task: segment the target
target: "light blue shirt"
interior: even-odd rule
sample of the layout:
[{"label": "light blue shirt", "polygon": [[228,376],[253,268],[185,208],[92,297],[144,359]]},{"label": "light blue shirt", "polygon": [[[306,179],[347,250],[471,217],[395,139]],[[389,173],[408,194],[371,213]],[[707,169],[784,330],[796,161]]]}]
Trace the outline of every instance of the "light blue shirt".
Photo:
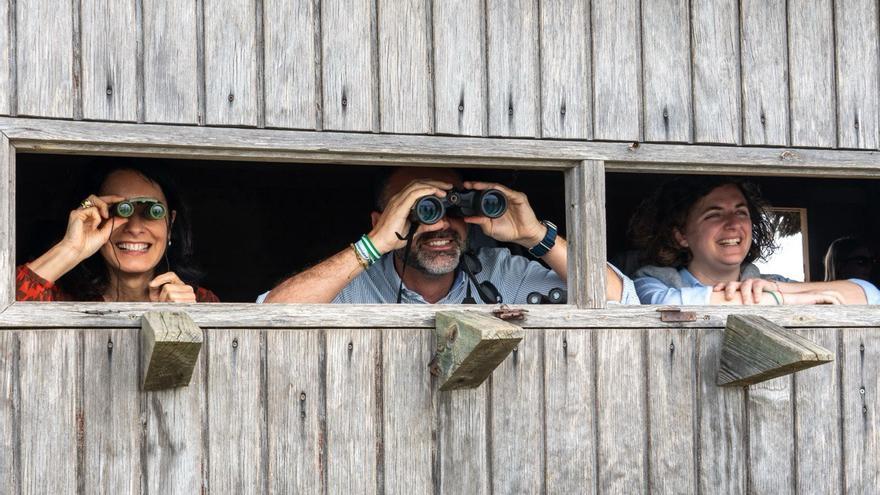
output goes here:
[{"label": "light blue shirt", "polygon": [[[682,287],[672,287],[657,278],[647,276],[637,277],[634,281],[636,291],[642,304],[691,305],[709,305],[713,287],[704,285],[685,268],[680,268],[678,272],[682,282]],[[880,292],[872,283],[859,279],[850,279],[849,281],[858,285],[864,290],[868,304],[880,304]],[[761,275],[762,279],[778,281],[791,281],[782,277],[774,275]]]}]

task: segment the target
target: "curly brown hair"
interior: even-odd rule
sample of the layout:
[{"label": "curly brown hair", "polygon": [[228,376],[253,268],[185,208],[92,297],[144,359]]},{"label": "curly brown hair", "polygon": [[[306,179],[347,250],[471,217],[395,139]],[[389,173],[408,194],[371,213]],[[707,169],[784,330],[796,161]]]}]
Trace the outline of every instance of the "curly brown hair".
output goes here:
[{"label": "curly brown hair", "polygon": [[741,192],[746,200],[752,224],[752,244],[743,262],[745,263],[770,256],[775,249],[774,232],[767,210],[767,203],[761,198],[758,186],[733,177],[711,176],[684,176],[664,183],[650,196],[641,203],[629,223],[629,235],[636,247],[642,251],[642,262],[646,264],[679,268],[688,266],[692,258],[690,250],[679,245],[674,234],[676,229],[683,232],[691,209],[701,199],[717,188],[727,185],[735,185]]}]

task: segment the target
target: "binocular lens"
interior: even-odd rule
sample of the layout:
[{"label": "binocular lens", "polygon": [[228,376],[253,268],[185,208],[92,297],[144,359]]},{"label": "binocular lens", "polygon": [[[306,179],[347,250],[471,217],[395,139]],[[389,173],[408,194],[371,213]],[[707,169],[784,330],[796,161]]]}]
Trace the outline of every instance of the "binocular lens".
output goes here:
[{"label": "binocular lens", "polygon": [[166,213],[166,209],[163,205],[159,203],[154,203],[156,204],[151,205],[147,211],[147,216],[152,219],[156,219],[156,220],[164,218]]},{"label": "binocular lens", "polygon": [[439,198],[432,196],[427,196],[418,200],[418,201],[415,207],[415,215],[418,222],[429,225],[437,223],[445,215],[445,207]]},{"label": "binocular lens", "polygon": [[121,202],[116,205],[115,209],[116,215],[125,218],[131,217],[135,210],[134,206],[128,202]]},{"label": "binocular lens", "polygon": [[481,203],[481,209],[484,215],[490,218],[497,218],[503,215],[506,210],[507,206],[506,198],[504,197],[502,193],[495,191],[488,191],[482,196]]}]

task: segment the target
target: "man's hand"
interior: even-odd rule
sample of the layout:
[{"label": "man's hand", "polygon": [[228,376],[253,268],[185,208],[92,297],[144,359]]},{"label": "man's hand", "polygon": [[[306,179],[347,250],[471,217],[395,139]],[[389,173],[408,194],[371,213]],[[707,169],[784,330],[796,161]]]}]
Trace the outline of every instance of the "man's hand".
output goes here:
[{"label": "man's hand", "polygon": [[[432,180],[418,180],[412,182],[398,193],[391,197],[384,210],[374,222],[374,228],[367,234],[381,255],[405,246],[405,241],[400,240],[397,235],[406,236],[411,225],[408,219],[411,210],[419,198],[426,196],[436,196],[442,198],[446,196],[446,191],[452,189],[453,185],[442,181]],[[422,232],[428,232],[443,229],[445,224],[441,221],[433,225],[421,225]]]},{"label": "man's hand", "polygon": [[537,218],[524,193],[512,190],[500,184],[481,182],[467,181],[463,184],[466,189],[480,190],[495,189],[500,191],[507,197],[508,209],[501,217],[494,219],[482,216],[476,216],[463,218],[467,223],[479,225],[485,234],[501,242],[513,242],[529,249],[538,244],[545,236],[547,229]]}]

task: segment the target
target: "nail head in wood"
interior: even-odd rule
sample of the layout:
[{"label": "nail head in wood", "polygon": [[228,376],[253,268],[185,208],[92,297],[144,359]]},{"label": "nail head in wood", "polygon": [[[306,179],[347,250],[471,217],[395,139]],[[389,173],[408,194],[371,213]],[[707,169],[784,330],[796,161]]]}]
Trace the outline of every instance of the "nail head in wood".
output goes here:
[{"label": "nail head in wood", "polygon": [[443,311],[437,313],[434,332],[436,345],[436,354],[429,365],[432,373],[439,377],[441,391],[479,387],[497,366],[513,351],[525,334],[521,327],[488,315],[469,311]]},{"label": "nail head in wood", "polygon": [[716,383],[720,386],[743,386],[753,384],[833,361],[834,357],[832,352],[760,316],[754,315],[728,315],[721,351],[719,368],[716,377]]},{"label": "nail head in wood", "polygon": [[166,389],[189,385],[202,345],[202,331],[185,312],[164,312],[147,312],[142,316],[140,338],[142,360],[143,364],[142,389],[146,391]]}]

